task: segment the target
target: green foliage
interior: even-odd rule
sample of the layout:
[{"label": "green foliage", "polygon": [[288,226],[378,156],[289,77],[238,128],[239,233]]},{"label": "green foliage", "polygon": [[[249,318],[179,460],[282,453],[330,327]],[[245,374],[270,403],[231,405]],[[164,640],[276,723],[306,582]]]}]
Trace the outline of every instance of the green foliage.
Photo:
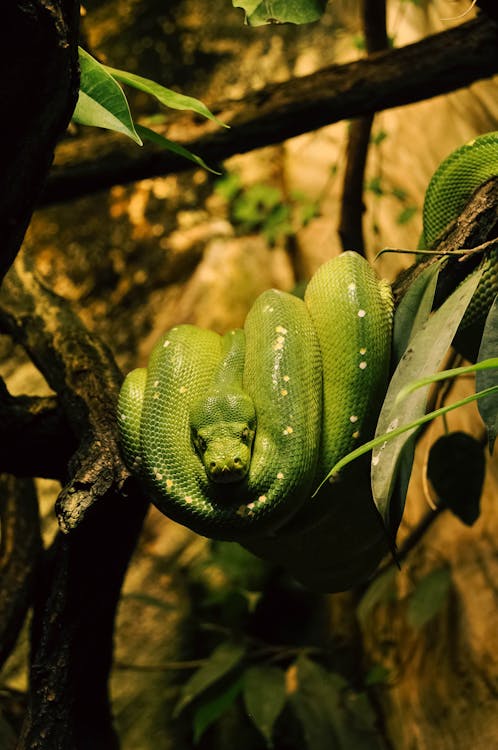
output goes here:
[{"label": "green foliage", "polygon": [[264,664],[259,664],[248,667],[244,674],[244,685],[243,692],[244,704],[248,715],[265,739],[269,749],[273,746],[272,736],[275,723],[282,711],[286,702],[286,694],[285,675],[282,669]]},{"label": "green foliage", "polygon": [[[495,298],[487,317],[478,354],[477,361],[482,362],[494,356],[498,351],[498,298]],[[492,394],[479,401],[478,406],[480,414],[487,428],[489,449],[492,453],[498,431],[498,394]],[[488,369],[482,369],[476,373],[476,391],[482,391],[498,384],[498,370]]]},{"label": "green foliage", "polygon": [[133,120],[127,99],[118,81],[149,94],[164,106],[175,109],[191,110],[224,126],[203,103],[196,99],[170,90],[151,80],[127,72],[102,65],[84,50],[79,47],[79,55],[81,74],[79,98],[72,119],[79,124],[92,126],[112,130],[128,136],[139,145],[143,143],[142,139],[148,140],[189,160],[200,166],[213,172],[200,157],[143,125],[136,125]]},{"label": "green foliage", "polygon": [[416,629],[420,629],[432,619],[443,607],[447,599],[451,585],[451,577],[449,567],[442,567],[432,571],[426,576],[419,581],[414,591],[408,599],[408,607],[407,614],[408,620],[411,626]]},{"label": "green foliage", "polygon": [[256,183],[244,188],[239,175],[235,173],[226,173],[216,184],[215,189],[217,193],[225,199],[229,206],[230,219],[233,225],[242,233],[258,232],[263,234],[269,243],[273,244],[293,234],[318,214],[319,210],[317,203],[309,200],[302,192],[296,191],[291,195],[289,201],[285,199],[281,190],[274,186],[263,183]]},{"label": "green foliage", "polygon": [[272,23],[282,23],[305,24],[319,20],[323,14],[328,0],[232,0],[235,8],[242,8],[245,12],[245,22],[253,27]]},{"label": "green foliage", "polygon": [[196,710],[193,717],[193,735],[194,743],[197,744],[206,730],[220,718],[234,703],[241,691],[244,683],[240,677],[227,686],[220,690],[212,697],[202,701]]}]

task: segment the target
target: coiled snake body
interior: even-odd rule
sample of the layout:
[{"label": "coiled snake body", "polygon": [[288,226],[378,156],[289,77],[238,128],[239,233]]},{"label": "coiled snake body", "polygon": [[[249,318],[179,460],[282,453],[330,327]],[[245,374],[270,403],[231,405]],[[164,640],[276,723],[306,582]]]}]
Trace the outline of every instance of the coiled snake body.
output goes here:
[{"label": "coiled snake body", "polygon": [[[282,563],[307,586],[324,590],[340,590],[369,575],[388,546],[385,535],[375,511],[369,489],[368,470],[361,463],[354,476],[346,472],[338,487],[327,485],[312,499],[311,494],[336,461],[371,436],[387,385],[391,340],[392,300],[389,287],[357,253],[346,252],[323,265],[311,279],[303,301],[283,291],[267,290],[254,302],[243,328],[221,335],[186,324],[170,329],[153,348],[148,367],[132,371],[124,381],[118,404],[118,420],[125,462],[146,484],[157,507],[173,519],[208,537],[241,542],[256,554]],[[447,159],[436,172],[427,191],[424,212],[424,242],[429,247],[440,232],[460,211],[475,187],[498,171],[498,133],[492,133],[462,147]],[[495,260],[488,273],[494,274]]]}]

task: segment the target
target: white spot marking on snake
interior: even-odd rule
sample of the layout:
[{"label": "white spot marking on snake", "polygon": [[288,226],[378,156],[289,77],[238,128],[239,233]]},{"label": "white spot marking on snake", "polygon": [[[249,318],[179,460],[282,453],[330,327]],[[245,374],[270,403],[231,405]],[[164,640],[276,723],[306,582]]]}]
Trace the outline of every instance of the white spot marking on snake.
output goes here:
[{"label": "white spot marking on snake", "polygon": [[122,421],[126,421],[127,417],[127,415],[123,413],[122,414],[121,412],[120,417]]},{"label": "white spot marking on snake", "polygon": [[290,426],[288,426],[284,428],[283,433],[284,435],[288,435],[293,433],[293,428]]},{"label": "white spot marking on snake", "polygon": [[190,496],[185,496],[184,501],[188,504],[192,503],[192,497]]},{"label": "white spot marking on snake", "polygon": [[282,480],[284,477],[283,471],[282,473],[281,471],[277,473],[277,479]]},{"label": "white spot marking on snake", "polygon": [[283,378],[284,382],[289,382],[290,378],[290,376],[288,375],[284,375]]},{"label": "white spot marking on snake", "polygon": [[353,282],[348,285],[348,291],[349,291],[353,292],[356,291],[356,287],[357,288],[355,283]]},{"label": "white spot marking on snake", "polygon": [[266,495],[262,495],[258,497],[258,501],[262,503],[266,502],[267,501],[267,497]]},{"label": "white spot marking on snake", "polygon": [[255,506],[255,502],[252,502],[247,505],[248,510],[249,509],[253,509]]},{"label": "white spot marking on snake", "polygon": [[365,355],[367,351],[367,348],[365,347],[363,347],[359,349],[359,350],[360,355]]},{"label": "white spot marking on snake", "polygon": [[246,506],[242,505],[237,509],[236,514],[238,515],[242,518],[246,515],[247,511],[247,510]]},{"label": "white spot marking on snake", "polygon": [[351,423],[354,423],[358,421],[358,416],[356,415],[351,415],[349,419]]},{"label": "white spot marking on snake", "polygon": [[359,368],[362,370],[366,369],[367,367],[367,362],[365,361],[361,361],[359,364]]},{"label": "white spot marking on snake", "polygon": [[276,340],[277,343],[285,343],[285,337],[283,335],[279,335]]},{"label": "white spot marking on snake", "polygon": [[160,395],[158,391],[154,392],[153,397],[155,399],[159,399]]},{"label": "white spot marking on snake", "polygon": [[159,380],[155,380],[153,386],[154,388],[158,388],[160,383]]},{"label": "white spot marking on snake", "polygon": [[265,305],[263,309],[263,312],[273,312],[273,307],[269,305]]},{"label": "white spot marking on snake", "polygon": [[155,478],[155,479],[160,480],[164,477],[163,476],[161,473],[157,472],[156,471]]},{"label": "white spot marking on snake", "polygon": [[281,395],[285,397],[287,394],[288,396],[288,391],[285,389],[281,389],[280,394],[281,392]]},{"label": "white spot marking on snake", "polygon": [[284,327],[280,325],[275,326],[275,330],[277,333],[284,334],[284,335],[288,333],[288,330]]},{"label": "white spot marking on snake", "polygon": [[167,488],[170,489],[173,485],[173,481],[169,478],[168,478],[165,483]]},{"label": "white spot marking on snake", "polygon": [[355,439],[359,438],[360,434],[360,431],[356,430],[358,431],[355,431],[352,435],[353,438]]},{"label": "white spot marking on snake", "polygon": [[282,350],[283,348],[283,344],[284,343],[276,341],[278,342],[274,344],[273,349],[275,351]]},{"label": "white spot marking on snake", "polygon": [[165,348],[168,347],[171,343],[171,341],[170,340],[166,340],[163,344],[164,349]]},{"label": "white spot marking on snake", "polygon": [[179,390],[180,393],[183,394],[187,392],[187,388],[185,386],[181,386]]},{"label": "white spot marking on snake", "polygon": [[360,309],[357,314],[358,316],[358,317],[362,318],[366,316],[366,311],[364,309]]}]

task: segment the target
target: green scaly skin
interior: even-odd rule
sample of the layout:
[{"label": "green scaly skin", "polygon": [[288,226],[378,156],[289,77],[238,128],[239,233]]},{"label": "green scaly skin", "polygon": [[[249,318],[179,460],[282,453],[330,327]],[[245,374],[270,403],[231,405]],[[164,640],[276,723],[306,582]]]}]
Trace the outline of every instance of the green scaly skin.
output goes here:
[{"label": "green scaly skin", "polygon": [[[368,462],[357,462],[355,472],[346,470],[336,485],[325,485],[314,499],[310,495],[337,459],[371,436],[387,383],[390,352],[392,305],[389,287],[378,279],[365,261],[355,253],[345,253],[323,265],[309,283],[304,302],[273,289],[259,296],[248,315],[244,329],[223,336],[191,326],[174,327],[155,346],[148,367],[131,372],[126,379],[119,398],[118,417],[125,460],[149,487],[152,500],[165,514],[205,536],[238,541],[263,558],[281,563],[309,588],[324,591],[340,591],[368,578],[389,546],[370,496]],[[460,148],[441,164],[430,183],[424,205],[424,244],[429,248],[446,225],[458,215],[474,190],[485,180],[498,173],[498,133],[490,133]],[[488,258],[483,289],[494,296],[497,288],[496,257]]]}]

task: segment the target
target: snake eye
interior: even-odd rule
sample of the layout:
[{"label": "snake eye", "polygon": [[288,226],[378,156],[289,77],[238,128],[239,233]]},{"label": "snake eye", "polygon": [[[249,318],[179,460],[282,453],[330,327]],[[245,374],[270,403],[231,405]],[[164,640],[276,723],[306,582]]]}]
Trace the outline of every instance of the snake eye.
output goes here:
[{"label": "snake eye", "polygon": [[242,442],[246,444],[249,442],[250,434],[250,432],[248,428],[247,427],[242,430],[241,437]]},{"label": "snake eye", "polygon": [[201,454],[205,452],[207,445],[207,444],[204,438],[199,435],[198,433],[194,433],[193,438],[194,443],[197,449]]}]

